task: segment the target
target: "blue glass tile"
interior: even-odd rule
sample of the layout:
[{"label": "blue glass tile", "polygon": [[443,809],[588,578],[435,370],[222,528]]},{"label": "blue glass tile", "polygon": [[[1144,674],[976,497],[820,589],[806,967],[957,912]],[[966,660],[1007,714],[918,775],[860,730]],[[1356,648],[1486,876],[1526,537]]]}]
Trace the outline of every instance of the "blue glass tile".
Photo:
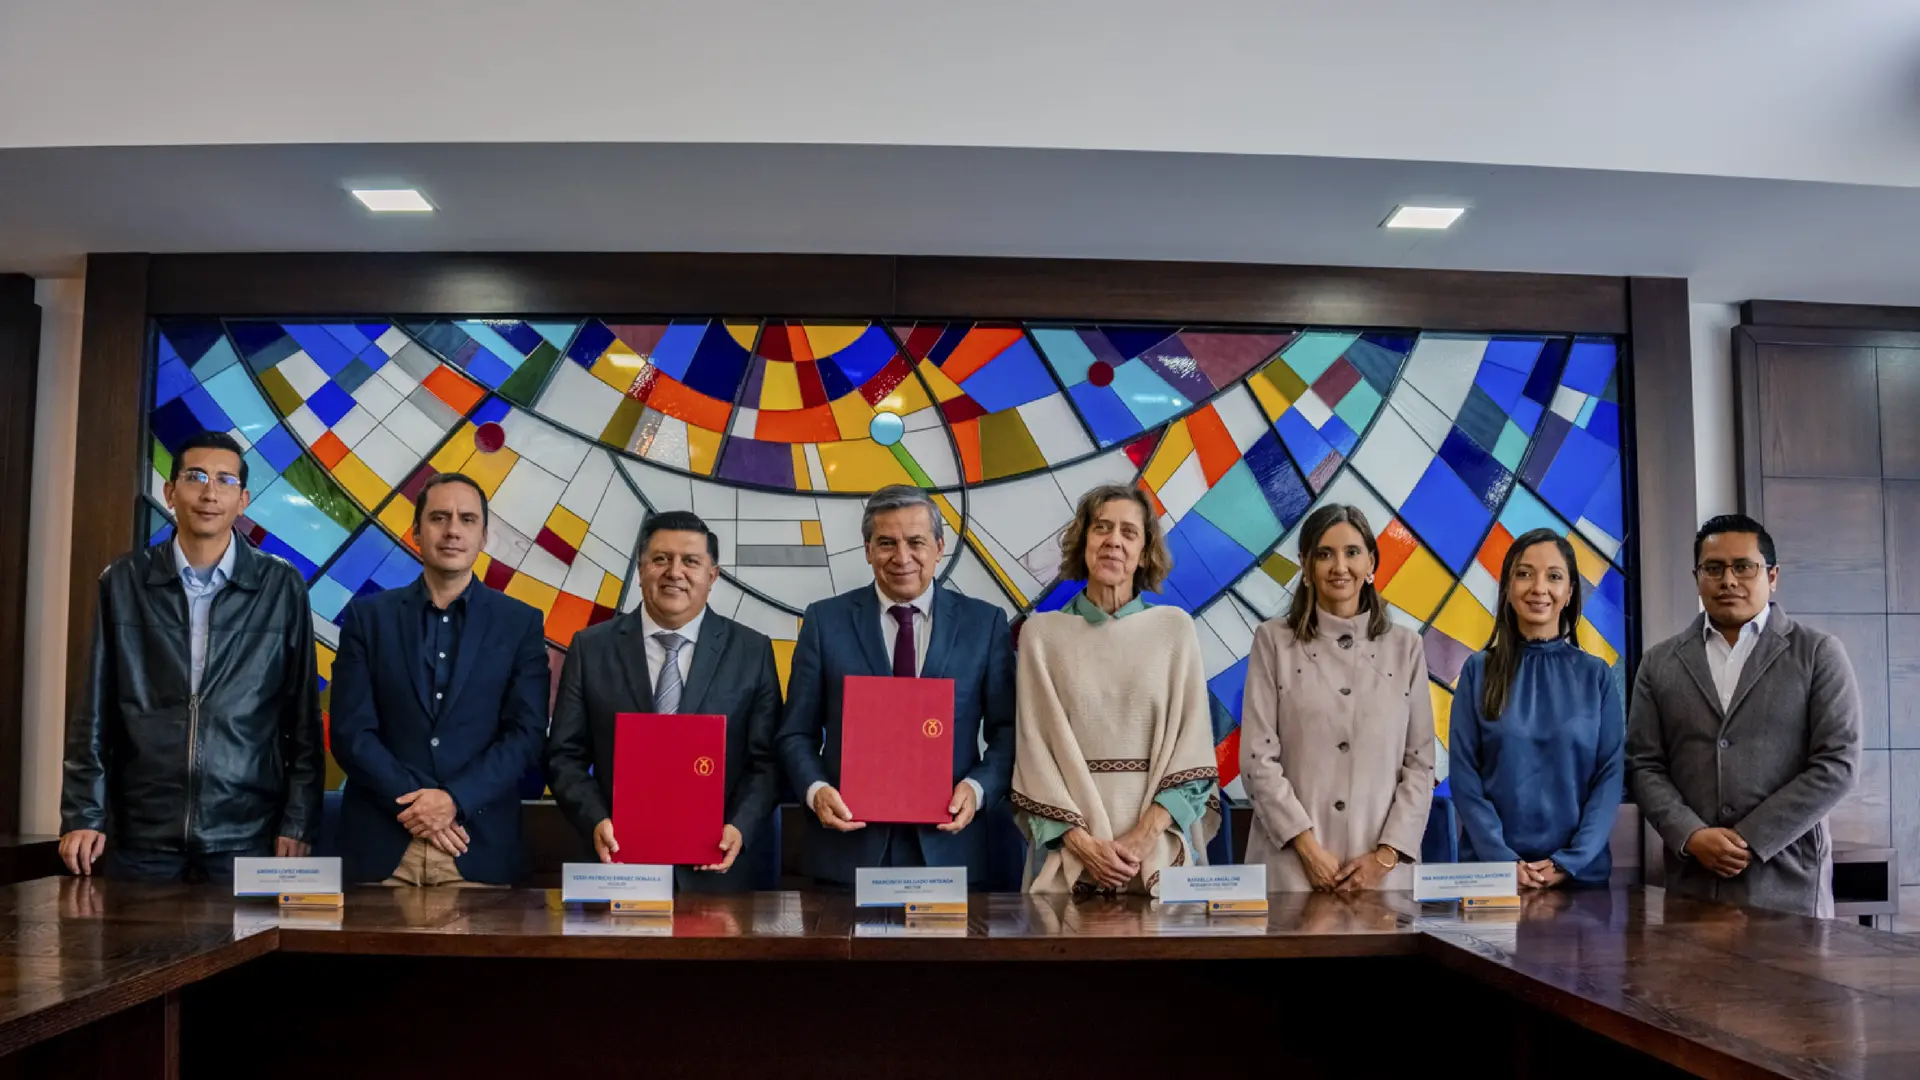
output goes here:
[{"label": "blue glass tile", "polygon": [[1617,570],[1609,570],[1604,575],[1597,589],[1598,593],[1619,609],[1625,610],[1625,584],[1623,575]]},{"label": "blue glass tile", "polygon": [[1521,471],[1522,478],[1538,492],[1541,488],[1547,472],[1565,439],[1570,427],[1564,418],[1556,414],[1549,413],[1541,430],[1535,440]]},{"label": "blue glass tile", "polygon": [[1615,403],[1598,399],[1594,404],[1590,415],[1584,426],[1588,432],[1604,443],[1616,449],[1620,449],[1620,425],[1619,408]]},{"label": "blue glass tile", "polygon": [[1498,509],[1505,502],[1513,481],[1513,474],[1459,428],[1452,428],[1439,451],[1440,460],[1446,463],[1489,510]]},{"label": "blue glass tile", "polygon": [[1388,333],[1366,333],[1361,336],[1361,340],[1375,345],[1389,352],[1404,356],[1412,351],[1416,340],[1414,336]]},{"label": "blue glass tile", "polygon": [[233,426],[242,432],[250,442],[258,443],[277,422],[277,417],[243,366],[234,364],[202,384],[231,420]]},{"label": "blue glass tile", "polygon": [[558,351],[566,352],[574,337],[578,324],[571,322],[558,323],[537,322],[527,324]]},{"label": "blue glass tile", "polygon": [[1212,395],[1217,388],[1200,368],[1190,349],[1178,335],[1172,335],[1146,351],[1139,359],[1190,402],[1203,400]]},{"label": "blue glass tile", "polygon": [[1619,462],[1617,456],[1608,466],[1594,494],[1584,509],[1582,516],[1609,536],[1621,540],[1624,530],[1623,487]]},{"label": "blue glass tile", "polygon": [[[598,320],[589,320],[581,326],[569,345],[566,354],[568,358],[589,368],[615,341],[615,334]],[[675,353],[678,370],[668,373],[681,382],[686,363],[691,357],[707,324],[700,322],[672,324],[657,349],[653,363],[666,369],[659,361],[659,349],[667,348],[667,338],[673,337],[676,330],[682,331],[682,336],[692,339],[685,343],[675,342]]]},{"label": "blue glass tile", "polygon": [[229,330],[240,353],[254,372],[264,372],[299,350],[298,344],[286,334],[279,324],[268,322],[237,322],[228,324]]},{"label": "blue glass tile", "polygon": [[1592,590],[1583,597],[1583,615],[1618,652],[1624,653],[1626,622],[1623,612],[1597,590]]},{"label": "blue glass tile", "polygon": [[1139,356],[1167,339],[1174,332],[1168,328],[1137,328],[1101,326],[1100,330],[1122,359],[1131,359]]},{"label": "blue glass tile", "polygon": [[[1203,560],[1190,541],[1183,522],[1166,537],[1173,562],[1172,569],[1162,588],[1164,604],[1179,607],[1191,613],[1218,588]],[[1198,521],[1196,516],[1188,516]]]},{"label": "blue glass tile", "polygon": [[324,563],[347,538],[347,531],[316,507],[284,476],[270,485],[250,503],[247,515],[312,564]]},{"label": "blue glass tile", "polygon": [[1545,406],[1523,396],[1514,406],[1510,413],[1511,418],[1516,426],[1525,434],[1531,436],[1545,412]]},{"label": "blue glass tile", "polygon": [[1569,347],[1568,339],[1554,338],[1546,341],[1524,388],[1524,397],[1545,406],[1550,403],[1558,387]]},{"label": "blue glass tile", "polygon": [[836,401],[856,391],[857,387],[840,369],[832,359],[815,362],[815,368],[821,378],[824,391],[829,401]]},{"label": "blue glass tile", "polygon": [[192,363],[192,369],[195,375],[203,384],[224,371],[239,364],[239,358],[230,341],[223,335],[210,345],[200,359]]},{"label": "blue glass tile", "polygon": [[1508,421],[1504,426],[1499,439],[1492,448],[1495,459],[1510,470],[1518,470],[1522,465],[1530,440],[1513,422]]},{"label": "blue glass tile", "polygon": [[155,546],[169,542],[173,539],[175,529],[173,523],[169,521],[151,534],[150,544]]},{"label": "blue glass tile", "polygon": [[[1231,667],[1208,680],[1209,693],[1221,704],[1237,726],[1241,719],[1244,690],[1251,659],[1243,657]],[[1216,744],[1232,730],[1220,731],[1217,724],[1214,733]]]},{"label": "blue glass tile", "polygon": [[472,413],[471,422],[477,425],[503,421],[511,411],[510,403],[501,398],[490,396]]},{"label": "blue glass tile", "polygon": [[[831,354],[831,358],[848,380],[856,386],[863,386],[889,363],[898,352],[892,338],[879,323],[871,325],[857,338],[843,349]],[[727,341],[733,342],[729,334]]]},{"label": "blue glass tile", "polygon": [[1175,531],[1184,533],[1185,541],[1204,565],[1204,577],[1211,585],[1205,589],[1190,588],[1183,581],[1182,590],[1194,604],[1189,611],[1197,611],[1252,567],[1256,554],[1244,548],[1230,536],[1202,515],[1189,512],[1175,527]]},{"label": "blue glass tile", "polygon": [[278,475],[278,471],[255,449],[250,448],[242,456],[247,469],[247,487],[249,494],[263,489]]},{"label": "blue glass tile", "polygon": [[329,377],[337,374],[353,359],[353,354],[335,337],[322,326],[307,324],[285,324],[285,331]]},{"label": "blue glass tile", "polygon": [[1558,517],[1528,489],[1520,485],[1515,485],[1499,519],[1510,535],[1516,537],[1539,528],[1546,528],[1563,535],[1571,531],[1569,524]]},{"label": "blue glass tile", "polygon": [[1023,338],[1014,342],[998,356],[960,384],[965,392],[990,413],[1003,411],[1049,396],[1057,391],[1057,387],[1029,343]]},{"label": "blue glass tile", "polygon": [[203,426],[183,399],[177,399],[155,409],[150,414],[149,427],[151,434],[172,454],[177,455],[186,441],[204,430]]},{"label": "blue glass tile", "polygon": [[370,525],[365,527],[328,570],[328,576],[334,579],[351,592],[356,592],[370,578],[379,565],[398,545],[376,526]]},{"label": "blue glass tile", "polygon": [[299,570],[304,579],[312,580],[318,569],[317,561],[310,559],[270,532],[257,546],[261,552],[283,558]]},{"label": "blue glass tile", "polygon": [[515,321],[489,321],[485,324],[511,345],[517,355],[523,358],[537,349],[543,341],[541,334],[525,322]]},{"label": "blue glass tile", "polygon": [[1366,335],[1349,346],[1344,356],[1361,374],[1367,383],[1382,397],[1389,392],[1412,345],[1411,338],[1384,338],[1374,335]]},{"label": "blue glass tile", "polygon": [[1274,425],[1280,437],[1302,474],[1310,474],[1316,466],[1334,451],[1321,434],[1295,409],[1289,408]]},{"label": "blue glass tile", "polygon": [[[1456,422],[1458,430],[1462,431],[1481,447],[1491,450],[1497,447],[1502,432],[1507,425],[1507,414],[1499,404],[1480,387],[1476,385],[1470,391]],[[1482,371],[1502,369],[1491,369],[1483,365]]]},{"label": "blue glass tile", "polygon": [[1040,328],[1030,332],[1042,355],[1063,385],[1072,388],[1084,383],[1089,369],[1096,358],[1081,335],[1071,329]]},{"label": "blue glass tile", "polygon": [[491,354],[510,371],[516,369],[525,356],[525,351],[518,348],[495,329],[499,325],[513,325],[476,321],[465,321],[458,324],[463,332],[479,345],[481,351]]},{"label": "blue glass tile", "polygon": [[1321,427],[1321,433],[1331,447],[1343,457],[1350,455],[1359,442],[1359,436],[1336,414]]},{"label": "blue glass tile", "polygon": [[1070,387],[1069,394],[1076,408],[1087,423],[1102,448],[1126,440],[1144,430],[1143,425],[1123,404],[1110,387],[1100,387],[1083,381]]},{"label": "blue glass tile", "polygon": [[196,385],[183,394],[180,400],[184,401],[204,428],[209,431],[228,432],[236,426],[208,391],[203,387]]},{"label": "blue glass tile", "polygon": [[1319,379],[1357,340],[1357,335],[1336,332],[1310,331],[1299,335],[1281,354],[1288,366],[1310,385]]},{"label": "blue glass tile", "polygon": [[176,357],[162,362],[156,372],[154,405],[163,405],[180,396],[189,389],[199,386],[197,379],[184,363]]},{"label": "blue glass tile", "polygon": [[217,346],[227,343],[225,333],[217,321],[169,321],[160,324],[160,332],[164,340],[181,360],[190,366],[195,365]]},{"label": "blue glass tile", "polygon": [[1313,498],[1300,473],[1282,447],[1276,433],[1269,431],[1246,451],[1244,460],[1256,479],[1270,509],[1285,529],[1290,529],[1304,517]]},{"label": "blue glass tile", "polygon": [[1596,340],[1577,340],[1572,344],[1561,380],[1561,384],[1580,392],[1598,396],[1604,392],[1613,373],[1617,359],[1617,351],[1612,341]]},{"label": "blue glass tile", "polygon": [[[356,393],[375,372],[363,359],[354,358],[342,371],[335,375],[333,381],[351,394]],[[378,356],[378,350],[372,350],[371,355]]]},{"label": "blue glass tile", "polygon": [[1490,364],[1519,376],[1522,385],[1533,368],[1542,350],[1545,340],[1538,338],[1494,338],[1489,343],[1483,355],[1483,366]]},{"label": "blue glass tile", "polygon": [[466,373],[480,383],[490,389],[496,389],[513,375],[513,368],[489,350],[482,350],[473,354],[467,361],[465,369]]},{"label": "blue glass tile", "polygon": [[686,375],[679,380],[685,385],[719,401],[731,403],[734,399],[749,359],[749,353],[739,344],[718,320],[711,324],[686,368]]},{"label": "blue glass tile", "polygon": [[1401,508],[1401,517],[1443,562],[1457,574],[1463,571],[1474,555],[1492,519],[1492,513],[1475,494],[1443,461],[1434,460]]},{"label": "blue glass tile", "polygon": [[377,325],[370,327],[376,331],[371,336],[362,327],[352,324],[328,324],[322,328],[330,334],[352,355],[357,356],[372,345],[373,340],[385,332],[385,326]]},{"label": "blue glass tile", "polygon": [[350,394],[330,380],[318,389],[306,402],[308,407],[323,424],[330,428],[351,412],[356,403]]},{"label": "blue glass tile", "polygon": [[1504,413],[1509,412],[1521,398],[1527,381],[1526,373],[1490,363],[1483,363],[1476,374],[1475,386]]},{"label": "blue glass tile", "polygon": [[928,353],[926,359],[938,366],[943,366],[946,360],[957,346],[964,339],[970,328],[963,324],[955,324],[947,327],[942,333]]},{"label": "blue glass tile", "polygon": [[313,612],[330,622],[338,622],[340,613],[348,601],[353,598],[352,593],[328,576],[322,575],[309,587],[309,603]]},{"label": "blue glass tile", "polygon": [[275,474],[282,472],[300,457],[301,450],[291,434],[282,426],[273,423],[253,440],[254,448],[268,463]]},{"label": "blue glass tile", "polygon": [[437,321],[426,324],[409,326],[405,329],[417,342],[450,361],[464,348],[472,344],[469,336],[452,323],[444,321]]},{"label": "blue glass tile", "polygon": [[1583,429],[1587,427],[1600,401],[1597,397],[1589,396],[1575,417],[1574,424]]},{"label": "blue glass tile", "polygon": [[412,583],[420,575],[420,566],[409,549],[397,545],[394,549],[375,571],[370,581],[382,589],[396,588]]},{"label": "blue glass tile", "polygon": [[1139,421],[1142,427],[1153,427],[1186,411],[1191,403],[1178,393],[1141,361],[1130,360],[1116,369],[1111,387],[1125,406]]},{"label": "blue glass tile", "polygon": [[1034,607],[1035,612],[1057,611],[1065,607],[1085,587],[1083,582],[1063,580],[1056,583]]},{"label": "blue glass tile", "polygon": [[1232,466],[1195,505],[1193,510],[1225,533],[1251,556],[1267,551],[1285,530],[1269,507],[1253,471],[1244,458]]},{"label": "blue glass tile", "polygon": [[1571,521],[1583,515],[1597,488],[1609,476],[1609,467],[1617,462],[1618,452],[1578,428],[1568,428],[1565,438],[1543,480],[1535,487],[1541,498]]}]

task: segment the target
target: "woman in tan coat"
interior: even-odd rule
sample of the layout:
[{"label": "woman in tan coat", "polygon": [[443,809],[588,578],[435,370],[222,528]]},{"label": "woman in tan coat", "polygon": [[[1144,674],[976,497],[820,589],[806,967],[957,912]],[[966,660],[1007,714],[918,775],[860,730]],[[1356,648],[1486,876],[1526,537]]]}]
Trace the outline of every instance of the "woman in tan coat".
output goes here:
[{"label": "woman in tan coat", "polygon": [[1301,530],[1299,552],[1304,572],[1286,620],[1269,620],[1255,634],[1244,698],[1240,758],[1244,789],[1254,808],[1246,860],[1267,864],[1270,891],[1410,889],[1411,867],[1423,837],[1433,789],[1434,731],[1423,648],[1419,635],[1391,623],[1372,582],[1379,554],[1373,533],[1359,509],[1331,503],[1310,515]]}]

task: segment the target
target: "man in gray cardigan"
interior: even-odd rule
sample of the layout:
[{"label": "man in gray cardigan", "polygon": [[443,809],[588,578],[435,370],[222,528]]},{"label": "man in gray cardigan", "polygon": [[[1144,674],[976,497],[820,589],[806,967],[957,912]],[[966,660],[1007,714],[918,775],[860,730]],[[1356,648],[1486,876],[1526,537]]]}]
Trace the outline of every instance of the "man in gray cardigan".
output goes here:
[{"label": "man in gray cardigan", "polygon": [[1643,814],[1665,841],[1666,886],[1673,893],[1721,903],[1830,917],[1832,859],[1826,817],[1853,785],[1862,736],[1861,705],[1853,671],[1840,643],[1829,634],[1795,623],[1769,602],[1779,578],[1773,541],[1760,523],[1739,514],[1708,520],[1695,539],[1696,578],[1705,613],[1684,632],[1648,650],[1639,668],[1630,709],[1627,756],[1630,789]]}]

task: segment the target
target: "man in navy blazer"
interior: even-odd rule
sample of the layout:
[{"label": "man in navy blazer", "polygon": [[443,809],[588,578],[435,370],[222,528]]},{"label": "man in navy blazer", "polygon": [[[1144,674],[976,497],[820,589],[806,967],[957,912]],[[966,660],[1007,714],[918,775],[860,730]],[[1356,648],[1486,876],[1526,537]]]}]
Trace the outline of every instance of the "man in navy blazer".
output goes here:
[{"label": "man in navy blazer", "polygon": [[[986,840],[981,829],[968,829],[977,814],[1007,796],[1014,755],[1015,669],[1008,620],[999,608],[932,584],[945,545],[941,517],[932,499],[918,488],[900,485],[880,489],[868,502],[861,527],[875,583],[809,606],[805,613],[791,669],[786,706],[776,745],[788,776],[818,821],[809,831],[806,867],[818,881],[850,885],[857,867],[967,865],[971,882],[984,881]],[[934,826],[856,822],[839,794],[843,687],[848,675],[947,678],[955,684],[951,822]]]},{"label": "man in navy blazer", "polygon": [[541,612],[476,581],[472,568],[484,544],[489,517],[485,494],[472,479],[456,472],[432,476],[416,496],[413,532],[424,567],[413,585],[359,597],[348,605],[332,679],[330,746],[347,779],[341,806],[341,850],[346,880],[401,885],[511,884],[522,870],[520,780],[537,761],[546,727],[550,672]]}]

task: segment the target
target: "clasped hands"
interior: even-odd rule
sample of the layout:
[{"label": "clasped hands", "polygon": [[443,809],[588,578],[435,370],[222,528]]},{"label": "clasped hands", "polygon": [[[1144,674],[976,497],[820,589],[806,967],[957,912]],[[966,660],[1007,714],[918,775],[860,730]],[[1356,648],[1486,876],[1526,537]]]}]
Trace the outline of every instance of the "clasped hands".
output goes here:
[{"label": "clasped hands", "polygon": [[1084,827],[1075,827],[1063,836],[1063,846],[1081,862],[1086,872],[1100,888],[1118,890],[1139,874],[1155,840],[1172,822],[1171,814],[1157,803],[1149,806],[1132,828],[1111,841],[1099,839]]},{"label": "clasped hands", "polygon": [[469,834],[457,821],[458,809],[453,797],[443,789],[419,789],[396,798],[396,802],[407,808],[397,814],[397,820],[413,837],[425,839],[445,854],[456,857],[465,854],[470,844]]},{"label": "clasped hands", "polygon": [[1341,864],[1317,839],[1310,829],[1295,837],[1291,843],[1314,891],[1346,894],[1376,889],[1399,861],[1399,853],[1384,843]]},{"label": "clasped hands", "polygon": [[1694,831],[1688,838],[1683,848],[1683,852],[1722,878],[1731,878],[1744,871],[1751,862],[1752,854],[1745,839],[1732,829],[1720,827],[1706,827]]}]

